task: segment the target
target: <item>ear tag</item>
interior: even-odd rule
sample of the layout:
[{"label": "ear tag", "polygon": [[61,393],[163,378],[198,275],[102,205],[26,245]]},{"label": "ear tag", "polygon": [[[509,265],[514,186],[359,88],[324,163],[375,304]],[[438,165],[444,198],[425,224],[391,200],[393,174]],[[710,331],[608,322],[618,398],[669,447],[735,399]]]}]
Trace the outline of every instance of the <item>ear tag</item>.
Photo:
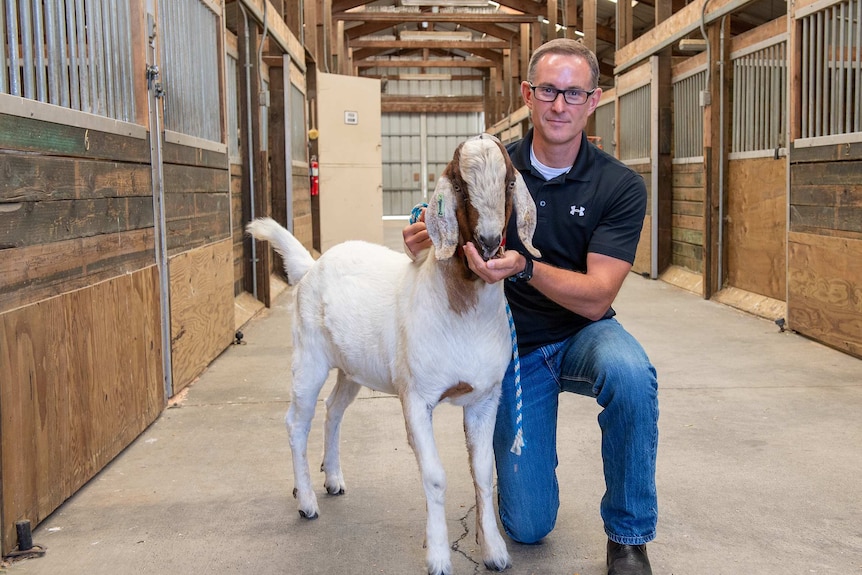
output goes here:
[{"label": "ear tag", "polygon": [[437,198],[437,213],[438,217],[443,217],[444,213],[444,199],[442,194],[439,194]]}]

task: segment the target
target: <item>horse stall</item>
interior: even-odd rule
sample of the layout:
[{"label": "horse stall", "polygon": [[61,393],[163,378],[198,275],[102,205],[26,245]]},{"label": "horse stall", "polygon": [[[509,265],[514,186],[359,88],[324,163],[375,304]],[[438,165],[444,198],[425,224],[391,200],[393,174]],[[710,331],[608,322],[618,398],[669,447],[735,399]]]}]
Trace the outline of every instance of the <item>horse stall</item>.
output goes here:
[{"label": "horse stall", "polygon": [[[0,550],[4,555],[16,547],[16,522],[26,519],[37,525],[132,442],[166,408],[167,400],[188,386],[234,339],[235,327],[253,314],[239,312],[235,297],[244,274],[235,274],[235,244],[248,217],[233,216],[231,205],[257,203],[257,211],[300,223],[302,241],[311,243],[307,171],[303,48],[281,20],[259,0],[224,3],[207,0],[146,0],[31,3],[3,0],[0,6],[0,172],[0,394]],[[250,106],[242,80],[264,66],[275,103],[269,113],[279,119],[255,116],[253,126],[242,120]],[[237,40],[236,29],[226,34],[226,13],[239,14],[241,3],[254,39],[269,35],[261,58]],[[227,52],[255,57],[244,75],[226,72]],[[284,128],[298,111],[296,143],[291,145]],[[250,179],[236,198],[231,173]],[[270,266],[260,264],[261,286],[271,284]],[[249,168],[247,150],[264,160]],[[255,186],[277,197],[251,195]],[[294,162],[281,160],[292,148]],[[268,151],[262,132],[273,140]]]},{"label": "horse stall", "polygon": [[858,357],[862,357],[862,1],[811,2],[806,0],[795,4],[790,27],[792,91],[791,98],[789,220],[787,262],[787,322],[789,327],[814,339]]}]

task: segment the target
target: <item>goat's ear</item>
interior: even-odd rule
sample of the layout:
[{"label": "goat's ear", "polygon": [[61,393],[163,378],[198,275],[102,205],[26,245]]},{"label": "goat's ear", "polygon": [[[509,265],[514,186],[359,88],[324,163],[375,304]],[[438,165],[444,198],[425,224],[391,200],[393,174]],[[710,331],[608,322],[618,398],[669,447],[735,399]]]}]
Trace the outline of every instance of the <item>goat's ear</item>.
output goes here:
[{"label": "goat's ear", "polygon": [[521,174],[516,171],[515,176],[513,195],[513,200],[517,216],[517,229],[519,237],[524,246],[531,255],[536,258],[541,258],[541,253],[532,244],[532,239],[535,231],[537,220],[536,209],[535,204],[532,198]]},{"label": "goat's ear", "polygon": [[455,212],[455,201],[451,183],[447,177],[441,176],[438,180],[434,194],[426,211],[425,221],[429,235],[435,247],[435,253],[438,260],[448,259],[455,253],[459,239],[458,221]]}]

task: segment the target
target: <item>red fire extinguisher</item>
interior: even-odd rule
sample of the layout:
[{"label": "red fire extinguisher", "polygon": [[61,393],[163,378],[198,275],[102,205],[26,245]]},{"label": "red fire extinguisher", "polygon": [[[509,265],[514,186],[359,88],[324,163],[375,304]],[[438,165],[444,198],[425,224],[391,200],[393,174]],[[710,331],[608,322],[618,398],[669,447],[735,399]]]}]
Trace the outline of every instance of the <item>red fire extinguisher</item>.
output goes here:
[{"label": "red fire extinguisher", "polygon": [[319,195],[319,164],[317,160],[317,157],[313,155],[311,158],[310,167],[310,195],[315,196]]}]

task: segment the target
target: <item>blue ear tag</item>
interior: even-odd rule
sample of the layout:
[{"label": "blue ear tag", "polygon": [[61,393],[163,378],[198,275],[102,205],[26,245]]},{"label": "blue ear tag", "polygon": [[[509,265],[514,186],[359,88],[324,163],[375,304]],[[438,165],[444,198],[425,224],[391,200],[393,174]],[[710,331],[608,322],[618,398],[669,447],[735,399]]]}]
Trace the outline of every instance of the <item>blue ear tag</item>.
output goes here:
[{"label": "blue ear tag", "polygon": [[438,217],[443,217],[444,213],[443,200],[444,202],[443,196],[442,194],[438,194],[437,201],[437,213]]}]

